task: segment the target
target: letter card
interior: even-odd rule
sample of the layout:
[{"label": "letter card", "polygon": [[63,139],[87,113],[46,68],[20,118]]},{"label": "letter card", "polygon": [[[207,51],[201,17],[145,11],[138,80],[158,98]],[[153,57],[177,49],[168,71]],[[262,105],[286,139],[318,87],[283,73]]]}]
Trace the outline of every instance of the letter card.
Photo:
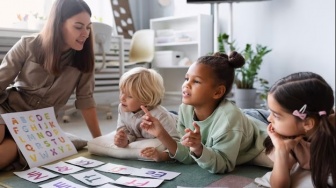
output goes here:
[{"label": "letter card", "polygon": [[137,170],[136,170],[130,175],[136,176],[147,177],[161,179],[166,180],[170,180],[180,175],[180,173],[168,171],[154,169],[142,168]]},{"label": "letter card", "polygon": [[19,177],[27,180],[31,182],[37,183],[38,182],[44,181],[51,178],[57,177],[58,175],[52,173],[46,170],[39,168],[35,167],[24,171],[16,172],[13,173],[18,176],[20,176]]},{"label": "letter card", "polygon": [[114,183],[114,180],[97,172],[93,170],[89,170],[81,173],[73,174],[70,175],[72,176],[76,179],[88,185],[92,186],[96,186],[105,184],[110,182]]},{"label": "letter card", "polygon": [[62,161],[59,162],[54,164],[46,165],[42,166],[42,167],[59,173],[64,174],[69,174],[77,172],[83,170],[83,168],[70,164],[66,163]]},{"label": "letter card", "polygon": [[44,188],[87,188],[87,187],[77,184],[68,180],[64,178],[59,178],[59,179],[40,185],[39,186],[39,187]]},{"label": "letter card", "polygon": [[137,168],[121,165],[109,163],[106,164],[101,166],[97,168],[95,168],[95,170],[111,173],[127,175],[131,174],[134,171],[139,169]]},{"label": "letter card", "polygon": [[143,178],[138,178],[122,176],[113,183],[118,184],[131,187],[158,187],[164,180],[157,179]]}]

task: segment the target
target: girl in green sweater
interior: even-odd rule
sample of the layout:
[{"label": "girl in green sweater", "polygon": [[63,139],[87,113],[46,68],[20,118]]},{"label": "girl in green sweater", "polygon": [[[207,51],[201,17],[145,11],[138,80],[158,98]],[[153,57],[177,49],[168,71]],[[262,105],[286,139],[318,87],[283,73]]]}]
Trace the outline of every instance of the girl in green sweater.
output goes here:
[{"label": "girl in green sweater", "polygon": [[[202,168],[207,170],[212,173],[223,173],[233,171],[236,165],[252,161],[259,155],[263,157],[263,141],[267,136],[266,128],[267,124],[251,116],[246,115],[232,102],[226,99],[227,94],[230,93],[234,79],[235,69],[244,65],[245,61],[243,57],[236,52],[232,52],[229,56],[222,53],[216,53],[212,55],[200,57],[197,61],[190,66],[185,76],[185,81],[182,86],[182,103],[179,109],[179,118],[177,126],[179,133],[184,136],[177,143],[165,130],[159,121],[151,115],[145,107],[141,107],[146,113],[141,124],[142,128],[159,139],[167,148],[171,157],[185,164],[197,163]],[[267,164],[267,159],[263,165],[271,166]],[[149,153],[144,155],[150,156],[153,155]]]}]

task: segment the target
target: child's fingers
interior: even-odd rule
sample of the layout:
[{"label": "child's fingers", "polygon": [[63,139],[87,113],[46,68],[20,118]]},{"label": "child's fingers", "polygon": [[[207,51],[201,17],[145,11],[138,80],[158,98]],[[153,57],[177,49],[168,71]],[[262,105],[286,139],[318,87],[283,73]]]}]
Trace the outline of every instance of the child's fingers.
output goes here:
[{"label": "child's fingers", "polygon": [[145,106],[141,105],[140,107],[145,113],[147,115],[150,117],[151,115],[147,108]]},{"label": "child's fingers", "polygon": [[151,127],[152,123],[153,122],[142,122],[141,124],[140,122],[140,127],[143,129],[148,131]]},{"label": "child's fingers", "polygon": [[267,130],[268,134],[274,133],[274,129],[270,123],[267,127]]},{"label": "child's fingers", "polygon": [[141,150],[142,155],[143,154],[147,153],[150,148],[151,147],[147,147]]},{"label": "child's fingers", "polygon": [[149,126],[153,124],[153,122],[145,120],[142,120],[142,123],[140,124],[145,125]]},{"label": "child's fingers", "polygon": [[116,134],[121,134],[121,132],[124,132],[122,131],[124,130],[121,129],[117,130]]},{"label": "child's fingers", "polygon": [[200,128],[196,122],[193,122],[193,125],[195,129],[193,132],[196,133],[200,133]]},{"label": "child's fingers", "polygon": [[301,141],[302,137],[303,136],[296,136],[298,137],[294,138],[295,144],[299,143]]},{"label": "child's fingers", "polygon": [[185,134],[186,133],[192,132],[192,130],[188,128],[186,128],[185,130]]},{"label": "child's fingers", "polygon": [[140,153],[141,153],[142,156],[149,157],[154,154],[153,153],[154,148],[152,147],[147,147],[143,149],[142,149]]}]

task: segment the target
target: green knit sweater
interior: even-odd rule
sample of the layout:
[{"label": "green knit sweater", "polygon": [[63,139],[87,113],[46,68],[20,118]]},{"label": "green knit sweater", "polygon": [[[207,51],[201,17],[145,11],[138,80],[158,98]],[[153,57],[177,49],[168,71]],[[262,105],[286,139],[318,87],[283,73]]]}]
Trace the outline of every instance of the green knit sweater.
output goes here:
[{"label": "green knit sweater", "polygon": [[243,114],[237,106],[231,102],[225,99],[219,105],[209,117],[203,121],[196,121],[193,119],[194,115],[194,110],[192,106],[183,104],[180,105],[179,114],[179,120],[177,128],[181,135],[185,134],[184,130],[187,128],[194,130],[192,123],[195,121],[200,127],[200,132],[202,136],[203,151],[201,156],[197,158],[190,152],[189,148],[184,146],[180,143],[177,143],[177,150],[175,156],[170,156],[183,163],[188,164],[196,162],[201,167],[212,173],[223,173],[232,171],[236,165],[242,164],[249,161],[255,157],[264,149],[263,142],[267,135],[266,124],[254,118]]}]

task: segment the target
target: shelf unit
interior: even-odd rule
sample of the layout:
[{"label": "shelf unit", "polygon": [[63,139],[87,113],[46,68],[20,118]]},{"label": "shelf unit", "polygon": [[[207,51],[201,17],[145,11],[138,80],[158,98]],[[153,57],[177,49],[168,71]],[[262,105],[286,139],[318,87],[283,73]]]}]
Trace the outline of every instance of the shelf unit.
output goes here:
[{"label": "shelf unit", "polygon": [[[180,17],[167,17],[151,19],[150,22],[150,28],[154,30],[156,34],[156,39],[161,37],[158,33],[167,31],[173,34],[167,37],[168,41],[162,41],[156,40],[155,45],[155,51],[176,51],[183,52],[184,58],[188,58],[190,62],[195,62],[199,57],[213,52],[213,19],[212,15],[198,14],[200,15],[195,15]],[[181,87],[184,81],[184,76],[187,71],[188,65],[182,64],[174,64],[173,62],[169,62],[167,66],[157,65],[154,60],[152,65],[163,77],[165,81],[166,95],[180,95]],[[187,36],[187,40],[183,40],[186,38],[178,38],[182,35]]]}]

